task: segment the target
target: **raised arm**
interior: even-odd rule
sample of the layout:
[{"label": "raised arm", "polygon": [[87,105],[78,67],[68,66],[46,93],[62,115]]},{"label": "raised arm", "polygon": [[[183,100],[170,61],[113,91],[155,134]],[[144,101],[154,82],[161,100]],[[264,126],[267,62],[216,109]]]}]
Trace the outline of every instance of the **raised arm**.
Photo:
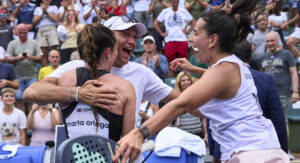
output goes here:
[{"label": "raised arm", "polygon": [[[225,93],[227,98],[232,98],[236,93],[240,85],[240,78],[237,78],[238,71],[232,68],[232,66],[236,66],[238,65],[224,66],[231,63],[223,63],[205,72],[201,79],[200,79],[186,90],[176,99],[168,103],[161,109],[152,117],[142,124],[147,127],[151,135],[157,132],[167,125],[180,115],[191,110],[198,108],[203,105],[211,99]],[[115,161],[124,151],[123,160],[124,162],[129,156],[132,162],[138,155],[140,151],[143,140],[144,139],[139,129],[137,128],[133,130],[119,141],[120,147],[114,158]],[[234,87],[231,86],[234,85]]]},{"label": "raised arm", "polygon": [[298,101],[299,99],[298,84],[298,76],[296,66],[293,66],[289,68],[289,70],[291,74],[292,84],[293,88],[293,92],[291,98],[292,102],[294,103]]}]

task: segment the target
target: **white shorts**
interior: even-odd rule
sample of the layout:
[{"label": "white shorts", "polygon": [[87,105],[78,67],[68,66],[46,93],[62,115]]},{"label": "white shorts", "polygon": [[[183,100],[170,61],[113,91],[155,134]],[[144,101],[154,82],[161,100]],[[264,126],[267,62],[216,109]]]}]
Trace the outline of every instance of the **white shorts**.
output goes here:
[{"label": "white shorts", "polygon": [[290,37],[294,37],[295,38],[300,39],[300,28],[298,27],[296,27],[294,32],[290,35]]}]

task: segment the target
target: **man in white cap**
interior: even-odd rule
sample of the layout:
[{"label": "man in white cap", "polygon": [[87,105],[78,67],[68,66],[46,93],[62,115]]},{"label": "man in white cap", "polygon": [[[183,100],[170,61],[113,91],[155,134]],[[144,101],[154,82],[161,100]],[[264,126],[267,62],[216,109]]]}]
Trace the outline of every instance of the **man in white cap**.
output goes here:
[{"label": "man in white cap", "polygon": [[144,36],[142,43],[144,51],[143,55],[135,60],[137,61],[135,62],[142,64],[147,67],[151,69],[152,69],[153,72],[163,80],[167,77],[168,71],[168,62],[165,56],[160,54],[156,53],[156,45],[153,36],[149,35],[145,37]]},{"label": "man in white cap", "polygon": [[[134,85],[137,99],[136,108],[136,117],[139,117],[138,113],[142,99],[147,100],[154,104],[158,104],[160,101],[167,102],[179,96],[179,93],[163,83],[161,79],[152,71],[143,65],[133,62],[128,61],[136,46],[136,38],[143,36],[146,32],[146,27],[140,23],[134,23],[133,20],[126,16],[114,16],[107,20],[104,25],[114,31],[116,35],[118,47],[118,56],[111,70],[111,73],[129,81]],[[62,73],[78,67],[82,67],[86,64],[82,61],[74,60],[76,61],[71,61],[61,66],[48,76],[37,82],[27,89],[24,94],[24,99],[41,102],[66,102],[75,101],[76,88],[71,89],[70,95],[70,99],[68,99],[68,92],[69,88],[57,86],[58,79]],[[89,81],[79,88],[79,101],[83,102],[92,106],[96,106],[105,109],[109,109],[111,104],[112,106],[118,98],[117,91],[106,87],[105,86],[97,87],[102,84],[97,81]]]}]

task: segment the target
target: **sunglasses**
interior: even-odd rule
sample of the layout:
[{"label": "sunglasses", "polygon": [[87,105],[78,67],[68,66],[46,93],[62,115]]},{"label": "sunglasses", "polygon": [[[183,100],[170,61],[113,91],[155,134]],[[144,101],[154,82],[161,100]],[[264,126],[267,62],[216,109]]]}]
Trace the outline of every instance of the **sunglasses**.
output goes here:
[{"label": "sunglasses", "polygon": [[175,22],[177,18],[177,17],[176,13],[175,12],[173,18]]},{"label": "sunglasses", "polygon": [[[117,17],[121,17],[122,21],[125,23],[136,23],[137,21],[133,18],[131,18],[125,15],[121,15],[123,16],[119,16]],[[109,28],[115,23],[118,18],[117,18],[107,27]]]}]

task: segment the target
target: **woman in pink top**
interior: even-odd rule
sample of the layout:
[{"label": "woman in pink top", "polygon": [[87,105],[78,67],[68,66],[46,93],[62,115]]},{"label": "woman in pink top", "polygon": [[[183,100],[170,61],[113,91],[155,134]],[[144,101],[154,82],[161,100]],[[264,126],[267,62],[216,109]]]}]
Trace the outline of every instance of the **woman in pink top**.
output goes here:
[{"label": "woman in pink top", "polygon": [[30,146],[44,145],[46,141],[53,140],[54,140],[55,128],[55,126],[59,124],[59,113],[56,109],[52,108],[52,105],[50,104],[43,105],[39,106],[36,104],[34,104],[31,111],[28,116],[27,127],[27,129],[32,129],[32,134]]}]

